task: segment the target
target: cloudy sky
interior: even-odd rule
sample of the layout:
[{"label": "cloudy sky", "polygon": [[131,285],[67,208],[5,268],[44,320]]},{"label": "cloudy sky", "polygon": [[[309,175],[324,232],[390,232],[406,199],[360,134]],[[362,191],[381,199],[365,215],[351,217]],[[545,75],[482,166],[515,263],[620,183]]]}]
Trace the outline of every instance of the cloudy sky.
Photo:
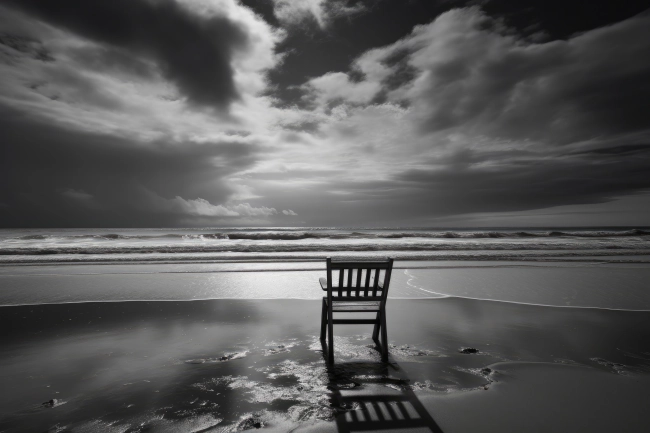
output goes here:
[{"label": "cloudy sky", "polygon": [[1,0],[0,15],[0,227],[303,226],[427,226],[431,227],[629,225],[650,225],[650,14],[644,2],[399,0]]}]

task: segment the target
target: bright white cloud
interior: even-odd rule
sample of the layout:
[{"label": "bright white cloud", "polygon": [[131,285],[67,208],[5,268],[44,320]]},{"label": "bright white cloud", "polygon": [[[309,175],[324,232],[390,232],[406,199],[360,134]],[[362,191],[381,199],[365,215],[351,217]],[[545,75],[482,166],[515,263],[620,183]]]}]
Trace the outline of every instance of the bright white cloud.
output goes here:
[{"label": "bright white cloud", "polygon": [[300,23],[307,19],[314,19],[320,28],[324,29],[332,19],[343,16],[349,16],[363,12],[366,8],[361,4],[351,5],[345,0],[273,0],[275,5],[274,12],[279,21],[286,25],[295,25]]},{"label": "bright white cloud", "polygon": [[315,19],[319,26],[324,27],[325,25],[325,16],[323,9],[323,5],[326,0],[305,0],[301,1],[281,0],[274,0],[275,6],[274,12],[277,18],[282,22],[292,24],[297,23],[309,17]]},{"label": "bright white cloud", "polygon": [[276,209],[262,206],[260,207],[255,207],[247,203],[219,205],[215,205],[206,200],[201,198],[193,199],[185,199],[177,195],[175,198],[171,199],[158,198],[156,201],[157,205],[165,210],[185,215],[204,217],[269,217],[278,213]]},{"label": "bright white cloud", "polygon": [[352,82],[347,74],[340,72],[333,72],[310,80],[304,87],[312,92],[316,95],[316,99],[321,105],[332,100],[342,100],[352,103],[360,103],[365,104],[369,103],[382,88],[380,83],[375,81]]}]

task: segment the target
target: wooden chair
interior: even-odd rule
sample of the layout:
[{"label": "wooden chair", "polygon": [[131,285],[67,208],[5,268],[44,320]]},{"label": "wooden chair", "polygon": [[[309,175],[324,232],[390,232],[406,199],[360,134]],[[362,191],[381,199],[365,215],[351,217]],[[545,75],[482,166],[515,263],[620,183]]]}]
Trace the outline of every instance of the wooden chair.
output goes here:
[{"label": "wooden chair", "polygon": [[[382,261],[336,261],[327,257],[327,277],[319,279],[321,288],[328,293],[322,302],[321,333],[321,341],[324,342],[327,334],[327,363],[334,364],[334,349],[333,324],[375,324],[372,337],[380,349],[382,362],[388,362],[388,345],[386,323],[386,303],[393,264],[393,257]],[[376,317],[372,319],[333,319],[333,313],[365,312],[376,313]],[[381,330],[381,344],[378,339]],[[338,280],[338,284],[333,283]]]}]

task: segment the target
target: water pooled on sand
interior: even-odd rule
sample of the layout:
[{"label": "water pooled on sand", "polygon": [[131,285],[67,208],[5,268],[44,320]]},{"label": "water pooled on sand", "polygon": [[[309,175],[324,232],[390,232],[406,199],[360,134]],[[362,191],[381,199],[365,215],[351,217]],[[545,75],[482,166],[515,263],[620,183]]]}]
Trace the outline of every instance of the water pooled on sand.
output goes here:
[{"label": "water pooled on sand", "polygon": [[199,358],[186,360],[185,363],[190,364],[197,364],[212,363],[229,361],[245,357],[248,353],[248,351],[243,351],[241,352],[230,352],[218,357]]}]

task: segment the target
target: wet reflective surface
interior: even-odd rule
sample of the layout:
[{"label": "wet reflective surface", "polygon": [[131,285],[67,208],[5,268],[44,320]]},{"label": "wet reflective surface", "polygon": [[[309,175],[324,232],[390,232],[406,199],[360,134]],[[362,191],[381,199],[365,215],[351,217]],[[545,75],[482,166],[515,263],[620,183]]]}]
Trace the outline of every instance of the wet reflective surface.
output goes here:
[{"label": "wet reflective surface", "polygon": [[[540,307],[448,298],[425,300],[390,300],[387,312],[391,363],[383,365],[370,337],[371,326],[335,326],[335,365],[328,368],[323,359],[319,333],[320,301],[298,300],[224,300],[177,302],[132,302],[3,307],[0,316],[3,343],[0,350],[0,378],[2,382],[0,429],[10,431],[236,431],[259,425],[282,432],[299,426],[355,430],[340,423],[369,422],[381,415],[398,421],[417,412],[417,402],[436,395],[466,395],[488,391],[503,379],[503,372],[490,365],[505,361],[554,363],[560,365],[580,365],[589,370],[622,378],[647,377],[650,370],[650,313]],[[41,405],[56,398],[54,408]]]}]

